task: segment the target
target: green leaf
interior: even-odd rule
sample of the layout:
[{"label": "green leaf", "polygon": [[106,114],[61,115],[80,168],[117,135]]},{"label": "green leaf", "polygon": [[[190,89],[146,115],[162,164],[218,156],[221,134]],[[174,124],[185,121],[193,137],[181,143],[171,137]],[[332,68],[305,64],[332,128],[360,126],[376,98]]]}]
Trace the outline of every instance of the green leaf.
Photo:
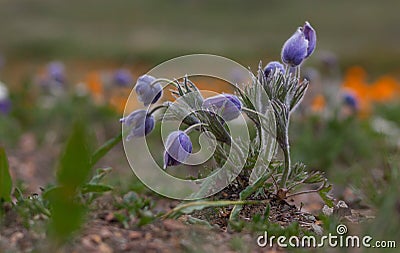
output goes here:
[{"label": "green leaf", "polygon": [[269,200],[223,200],[215,201],[204,200],[200,201],[195,201],[179,205],[173,209],[162,216],[163,219],[170,218],[177,218],[182,215],[185,214],[189,214],[197,210],[200,210],[211,207],[219,207],[233,205],[246,205],[244,204],[255,205],[260,204],[269,203]]},{"label": "green leaf", "polygon": [[51,211],[51,220],[49,224],[50,233],[58,243],[64,243],[75,231],[79,229],[84,221],[85,214],[87,208],[76,198],[79,188],[83,186],[87,181],[91,168],[91,143],[89,140],[87,131],[84,123],[77,122],[74,126],[63,153],[62,153],[59,166],[57,173],[57,180],[59,185],[48,189],[43,193],[43,197],[49,200]]},{"label": "green leaf", "polygon": [[24,199],[22,191],[17,187],[16,187],[14,191],[14,195],[17,200],[17,202],[24,202]]},{"label": "green leaf", "polygon": [[58,171],[57,176],[58,183],[71,189],[75,189],[82,185],[87,179],[89,175],[90,171],[91,152],[90,151],[91,142],[89,142],[88,137],[87,131],[83,123],[76,123],[70,136],[64,151],[61,157]]},{"label": "green leaf", "polygon": [[208,221],[197,218],[190,216],[188,216],[187,223],[194,225],[201,225],[205,226],[209,228],[213,228],[213,227]]},{"label": "green leaf", "polygon": [[53,200],[51,203],[52,204],[51,215],[50,230],[50,234],[55,237],[56,240],[61,243],[70,237],[72,233],[80,228],[84,220],[86,209],[83,205],[68,198],[58,196],[58,198]]},{"label": "green leaf", "polygon": [[91,168],[93,166],[105,155],[115,146],[122,141],[123,133],[122,135],[122,132],[115,137],[109,140],[100,147],[95,151],[91,158],[90,164]]},{"label": "green leaf", "polygon": [[97,169],[95,174],[91,179],[89,182],[92,184],[97,184],[108,174],[112,171],[112,168],[108,167],[109,168],[101,168]]},{"label": "green leaf", "polygon": [[114,188],[108,185],[100,184],[92,184],[88,183],[90,184],[86,184],[82,187],[81,192],[82,194],[91,193],[101,193],[105,192],[110,191]]},{"label": "green leaf", "polygon": [[3,147],[0,147],[0,200],[7,201],[7,202],[11,201],[12,181],[9,171],[9,167],[7,157],[5,151]]},{"label": "green leaf", "polygon": [[322,198],[326,205],[327,205],[332,208],[334,205],[334,203],[332,199],[328,194],[332,188],[332,185],[328,185],[328,186],[322,189],[318,192],[321,198]]},{"label": "green leaf", "polygon": [[63,187],[61,186],[52,186],[48,188],[43,191],[42,195],[43,199],[45,199],[50,200],[54,195],[58,191]]}]

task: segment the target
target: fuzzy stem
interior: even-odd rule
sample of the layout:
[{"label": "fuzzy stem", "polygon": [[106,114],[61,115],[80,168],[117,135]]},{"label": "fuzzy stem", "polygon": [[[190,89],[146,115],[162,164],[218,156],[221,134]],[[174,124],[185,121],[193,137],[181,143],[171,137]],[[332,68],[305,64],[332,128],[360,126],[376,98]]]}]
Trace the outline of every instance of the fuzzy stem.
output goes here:
[{"label": "fuzzy stem", "polygon": [[194,124],[190,126],[183,131],[187,134],[188,134],[193,130],[200,126],[207,126],[207,124],[201,123],[197,123],[195,124]]},{"label": "fuzzy stem", "polygon": [[282,177],[280,183],[280,187],[282,188],[286,188],[286,183],[290,174],[291,170],[291,169],[290,148],[288,132],[289,132],[289,116],[285,127],[284,138],[284,145],[282,148],[284,155],[284,169]]},{"label": "fuzzy stem", "polygon": [[154,86],[156,84],[160,82],[164,82],[168,84],[166,85],[170,85],[170,84],[174,86],[175,87],[177,87],[175,83],[174,82],[174,81],[167,79],[163,78],[159,78],[157,79],[150,84],[150,86]]},{"label": "fuzzy stem", "polygon": [[153,108],[147,115],[151,115],[156,111],[163,108],[167,108],[168,106],[169,105],[161,104],[163,105],[159,105]]},{"label": "fuzzy stem", "polygon": [[321,184],[317,189],[307,190],[295,193],[292,194],[287,196],[287,198],[288,198],[299,195],[312,193],[321,191],[325,186],[326,184],[325,182]]}]

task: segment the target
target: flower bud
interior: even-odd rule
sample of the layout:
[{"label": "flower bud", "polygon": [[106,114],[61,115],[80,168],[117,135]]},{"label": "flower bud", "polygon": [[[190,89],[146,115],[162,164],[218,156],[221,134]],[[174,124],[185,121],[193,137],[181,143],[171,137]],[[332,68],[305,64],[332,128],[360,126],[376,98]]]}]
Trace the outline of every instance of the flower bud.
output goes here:
[{"label": "flower bud", "polygon": [[312,26],[308,22],[307,21],[303,27],[299,27],[295,33],[286,41],[283,47],[281,55],[282,57],[282,61],[292,67],[295,67],[301,64],[303,60],[310,56],[314,52],[316,45],[316,33]]},{"label": "flower bud", "polygon": [[310,22],[305,22],[305,24],[303,27],[303,32],[305,36],[305,38],[308,42],[308,46],[307,51],[306,58],[310,56],[314,51],[316,46],[316,33],[312,26],[308,23]]},{"label": "flower bud", "polygon": [[306,57],[307,53],[308,43],[302,30],[302,28],[298,28],[296,32],[286,41],[283,47],[281,55],[282,59],[283,62],[293,67],[300,65],[302,62]]},{"label": "flower bud", "polygon": [[140,137],[145,136],[151,132],[153,130],[155,122],[153,116],[148,114],[146,110],[136,110],[126,117],[121,119],[120,122],[124,124],[129,127],[132,127],[130,131],[130,134],[128,135],[126,140],[128,141],[134,137]]},{"label": "flower bud", "polygon": [[156,79],[155,77],[148,75],[143,75],[139,77],[135,86],[135,90],[138,96],[138,100],[144,103],[145,106],[156,103],[158,101],[162,94],[162,87],[160,83],[152,84]]},{"label": "flower bud", "polygon": [[214,113],[223,118],[223,120],[228,121],[232,120],[236,118],[240,115],[241,111],[242,105],[240,101],[237,96],[230,94],[221,94],[205,99],[203,102],[203,108]]},{"label": "flower bud", "polygon": [[188,135],[183,131],[175,131],[169,134],[166,141],[166,149],[164,155],[164,170],[169,166],[176,166],[186,161],[190,155],[192,151],[192,144],[190,139]]},{"label": "flower bud", "polygon": [[265,77],[268,78],[268,76],[272,73],[276,73],[274,72],[279,71],[283,74],[285,74],[285,70],[283,65],[280,62],[276,61],[271,61],[265,66],[264,71]]}]

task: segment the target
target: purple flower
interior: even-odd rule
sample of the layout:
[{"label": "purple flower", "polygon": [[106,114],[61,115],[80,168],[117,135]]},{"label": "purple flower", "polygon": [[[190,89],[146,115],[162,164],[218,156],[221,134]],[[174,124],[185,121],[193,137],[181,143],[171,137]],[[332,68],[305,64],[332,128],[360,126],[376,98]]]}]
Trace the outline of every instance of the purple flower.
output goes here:
[{"label": "purple flower", "polygon": [[114,83],[119,86],[129,86],[133,81],[132,75],[130,71],[126,69],[120,69],[116,71],[115,72],[113,78],[114,79]]},{"label": "purple flower", "polygon": [[268,76],[272,73],[276,73],[274,72],[279,71],[283,74],[285,74],[285,70],[283,65],[280,62],[276,61],[271,61],[265,66],[264,71],[265,77],[268,78]]},{"label": "purple flower", "polygon": [[223,118],[223,120],[228,121],[232,120],[236,118],[240,115],[241,111],[242,105],[240,101],[237,96],[230,94],[220,94],[215,96],[211,97],[208,98],[203,101],[203,108],[216,114]]},{"label": "purple flower", "polygon": [[7,114],[10,112],[11,108],[11,101],[8,96],[8,90],[6,86],[2,83],[0,81],[0,114]]},{"label": "purple flower", "polygon": [[60,84],[64,83],[65,81],[65,69],[64,64],[58,61],[53,61],[55,62],[50,62],[47,67],[47,72],[48,76],[51,80],[55,81]]},{"label": "purple flower", "polygon": [[346,92],[343,96],[343,100],[344,104],[348,106],[354,110],[357,110],[358,106],[358,101],[356,97],[353,93],[349,92]]},{"label": "purple flower", "polygon": [[190,139],[188,135],[183,131],[175,131],[169,134],[166,141],[166,149],[164,155],[164,170],[169,166],[176,166],[186,161],[190,155],[192,151],[192,144]]},{"label": "purple flower", "polygon": [[11,100],[7,98],[6,99],[0,100],[0,114],[2,114],[7,115],[11,110]]},{"label": "purple flower", "polygon": [[148,114],[146,110],[136,110],[126,117],[121,119],[119,121],[129,127],[132,127],[129,134],[126,139],[128,141],[134,137],[140,137],[145,136],[150,133],[153,129],[155,124],[154,118],[153,116]]},{"label": "purple flower", "polygon": [[307,21],[303,27],[299,27],[295,33],[286,41],[283,47],[281,55],[283,62],[291,66],[291,67],[295,67],[301,64],[303,60],[310,56],[313,52],[315,48],[316,44],[316,35],[315,31]]},{"label": "purple flower", "polygon": [[162,87],[160,83],[152,84],[156,79],[155,77],[148,75],[143,75],[139,77],[135,86],[135,90],[138,96],[138,100],[144,103],[145,106],[156,103],[158,101],[162,94]]},{"label": "purple flower", "polygon": [[303,32],[305,36],[305,38],[308,42],[308,45],[306,58],[310,56],[314,51],[316,46],[316,33],[312,26],[308,23],[310,22],[305,22],[305,24],[303,27]]}]

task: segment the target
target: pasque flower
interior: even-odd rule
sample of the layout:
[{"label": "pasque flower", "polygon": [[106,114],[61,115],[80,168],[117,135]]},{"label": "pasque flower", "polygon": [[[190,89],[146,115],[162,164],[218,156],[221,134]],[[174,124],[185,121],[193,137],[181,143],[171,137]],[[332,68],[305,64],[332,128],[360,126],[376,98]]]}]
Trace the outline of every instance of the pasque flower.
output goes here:
[{"label": "pasque flower", "polygon": [[170,166],[176,166],[186,161],[190,155],[192,151],[192,143],[189,136],[183,131],[178,130],[173,132],[168,135],[166,142],[166,149],[164,155],[164,169]]},{"label": "pasque flower", "polygon": [[155,122],[153,116],[148,114],[146,110],[136,110],[126,117],[121,119],[119,121],[129,127],[132,127],[128,136],[126,140],[129,141],[131,138],[136,137],[140,137],[144,136],[148,134],[153,130]]},{"label": "pasque flower", "polygon": [[303,61],[305,59],[311,55],[315,49],[316,45],[316,35],[315,31],[307,21],[303,27],[299,27],[295,33],[286,41],[283,47],[281,55],[282,61],[292,67],[300,65]]},{"label": "pasque flower", "polygon": [[265,77],[268,77],[271,73],[275,73],[275,71],[279,71],[283,74],[285,74],[285,70],[284,65],[277,61],[271,61],[265,66],[264,71]]},{"label": "pasque flower", "polygon": [[216,114],[223,118],[223,120],[228,121],[232,120],[236,118],[240,115],[242,107],[242,105],[240,101],[237,96],[230,94],[220,94],[215,96],[211,97],[208,98],[203,101],[203,108]]},{"label": "pasque flower", "polygon": [[312,26],[308,23],[310,22],[305,22],[305,24],[303,27],[303,32],[305,36],[305,38],[308,42],[308,44],[306,58],[310,56],[314,51],[316,46],[316,33]]},{"label": "pasque flower", "polygon": [[135,90],[138,96],[138,100],[142,102],[146,106],[156,103],[158,101],[162,94],[162,87],[160,83],[154,83],[155,80],[156,82],[156,78],[152,76],[148,75],[143,75],[139,77],[135,86]]}]

